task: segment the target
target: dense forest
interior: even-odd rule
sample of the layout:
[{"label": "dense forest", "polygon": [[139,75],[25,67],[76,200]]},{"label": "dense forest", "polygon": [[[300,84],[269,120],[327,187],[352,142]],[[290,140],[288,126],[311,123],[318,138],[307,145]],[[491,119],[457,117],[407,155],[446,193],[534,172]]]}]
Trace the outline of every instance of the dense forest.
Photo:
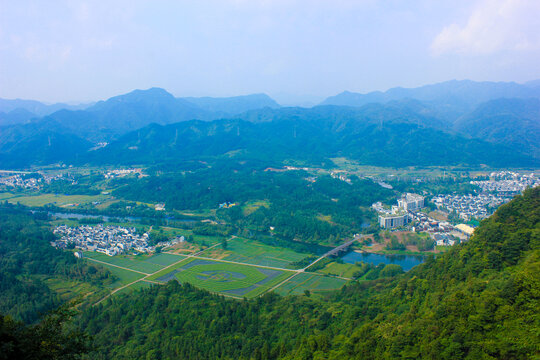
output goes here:
[{"label": "dense forest", "polygon": [[94,336],[94,359],[160,359],[179,358],[202,359],[388,359],[393,358],[414,359],[418,358],[457,359],[529,359],[539,354],[540,302],[540,189],[536,188],[525,193],[499,209],[494,216],[484,221],[471,240],[395,278],[351,283],[338,292],[323,298],[311,296],[294,296],[283,298],[271,293],[252,301],[234,301],[174,282],[164,286],[150,288],[133,295],[118,296],[82,314],[78,325]]},{"label": "dense forest", "polygon": [[44,220],[42,214],[37,213],[32,215],[9,204],[1,204],[0,209],[0,313],[9,315],[24,322],[31,323],[36,321],[40,315],[56,308],[62,304],[62,299],[44,282],[48,278],[54,278],[64,280],[85,282],[98,286],[112,282],[113,278],[112,274],[103,268],[93,266],[74,257],[72,253],[64,252],[51,246],[49,242],[54,241],[55,237],[48,229],[48,225]]},{"label": "dense forest", "polygon": [[[274,235],[289,241],[297,240],[312,243],[320,243],[323,239],[331,244],[338,243],[343,237],[359,231],[370,224],[373,214],[366,209],[375,201],[393,201],[395,195],[393,191],[384,188],[370,180],[353,177],[349,183],[327,176],[314,177],[304,171],[293,171],[277,172],[249,163],[231,161],[223,162],[216,161],[206,168],[183,172],[149,176],[141,179],[129,178],[116,180],[112,185],[118,188],[112,193],[117,197],[141,202],[164,202],[167,209],[186,210],[217,209],[221,203],[237,204],[233,207],[220,209],[217,213],[217,217],[240,228],[267,233],[272,226]],[[253,204],[253,200],[261,200],[258,204]]]}]

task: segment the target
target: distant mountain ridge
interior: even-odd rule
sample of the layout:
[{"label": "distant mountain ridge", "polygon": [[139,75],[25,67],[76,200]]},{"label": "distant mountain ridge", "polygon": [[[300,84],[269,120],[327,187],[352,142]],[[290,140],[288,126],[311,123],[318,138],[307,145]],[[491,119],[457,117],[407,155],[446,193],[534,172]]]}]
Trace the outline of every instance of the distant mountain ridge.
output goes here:
[{"label": "distant mountain ridge", "polygon": [[[386,166],[412,165],[485,164],[508,166],[516,164],[536,166],[540,158],[539,145],[540,98],[493,99],[476,105],[477,99],[461,99],[476,92],[483,99],[502,94],[521,95],[540,93],[540,88],[533,82],[523,85],[512,83],[478,83],[467,81],[453,81],[423,87],[419,89],[400,89],[374,94],[381,99],[390,99],[385,102],[370,102],[361,106],[323,105],[310,108],[282,107],[265,94],[258,94],[225,98],[177,98],[160,87],[134,91],[99,102],[83,110],[62,109],[44,117],[33,117],[33,113],[22,109],[0,114],[0,166],[26,167],[35,163],[44,164],[50,161],[70,161],[74,160],[101,161],[98,155],[108,153],[109,158],[124,162],[131,157],[149,162],[150,153],[159,159],[198,155],[221,156],[230,151],[238,151],[262,157],[294,158],[295,151],[307,160],[321,161],[327,156],[349,156],[367,164]],[[142,138],[153,132],[160,133],[164,127],[175,133],[175,141],[170,139],[171,134],[161,134],[162,140],[149,142],[145,154],[133,150],[146,146]],[[51,142],[47,139],[63,139],[71,147],[62,149],[70,154],[51,151]],[[106,149],[86,154],[87,150],[99,142],[111,143]],[[131,150],[126,152],[121,144],[135,135],[141,144],[129,140]],[[418,93],[421,99],[409,98],[391,99],[399,95],[410,95],[411,91]],[[176,146],[180,143],[185,146],[181,149]],[[457,89],[464,89],[462,94]]]},{"label": "distant mountain ridge", "polygon": [[378,91],[363,94],[346,91],[334,96],[328,97],[320,105],[361,106],[371,103],[385,103],[391,101],[410,99],[415,99],[423,102],[427,105],[437,106],[441,118],[452,122],[465,113],[472,110],[481,103],[499,98],[540,98],[540,87],[534,85],[537,83],[533,81],[528,84],[520,84],[513,82],[477,82],[469,80],[453,80],[440,83],[427,85],[415,88],[404,88],[400,87],[392,88],[384,92]]},{"label": "distant mountain ridge", "polygon": [[86,103],[75,105],[71,105],[63,103],[47,104],[34,100],[12,99],[4,99],[0,98],[0,112],[8,113],[18,109],[23,109],[35,115],[36,117],[48,115],[54,112],[62,109],[77,110],[83,109],[88,107],[92,105],[92,103]]},{"label": "distant mountain ridge", "polygon": [[279,108],[280,106],[277,102],[265,94],[254,94],[249,95],[230,97],[224,97],[220,98],[212,97],[188,97],[180,98],[196,105],[202,109],[212,112],[228,116],[239,114],[247,111],[265,108]]},{"label": "distant mountain ridge", "polygon": [[218,120],[210,122],[194,121],[183,122],[162,126],[154,124],[127,134],[104,148],[88,153],[86,157],[81,157],[80,161],[95,164],[135,164],[200,159],[207,157],[238,157],[264,161],[280,162],[289,159],[302,160],[313,164],[324,163],[328,158],[342,156],[357,160],[363,164],[385,166],[456,165],[463,164],[474,165],[487,164],[493,166],[536,166],[538,162],[511,149],[474,139],[468,139],[422,125],[427,119],[405,122],[397,116],[392,118],[390,110],[385,117],[360,120],[351,116],[350,108],[337,108],[344,111],[342,116],[336,114],[330,119],[324,115],[324,111],[330,111],[333,107],[320,107],[312,109],[288,108],[270,111],[264,110],[264,117],[275,111],[272,121],[256,122],[241,120]]},{"label": "distant mountain ridge", "polygon": [[510,147],[526,153],[532,154],[536,157],[540,157],[540,99],[531,98],[529,99],[498,99],[489,101],[480,105],[472,112],[458,119],[454,125],[454,129],[460,133]]}]

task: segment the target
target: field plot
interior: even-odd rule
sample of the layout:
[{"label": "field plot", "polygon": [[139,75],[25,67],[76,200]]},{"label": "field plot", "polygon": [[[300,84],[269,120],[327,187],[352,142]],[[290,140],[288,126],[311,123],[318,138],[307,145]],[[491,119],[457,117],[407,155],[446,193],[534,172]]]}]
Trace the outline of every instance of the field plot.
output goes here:
[{"label": "field plot", "polygon": [[180,255],[167,254],[163,253],[149,256],[145,255],[130,256],[128,255],[119,255],[111,257],[101,253],[93,252],[85,252],[85,257],[114,265],[139,273],[144,273],[140,275],[155,273],[167,266],[179,261],[183,259],[184,257]]},{"label": "field plot", "polygon": [[162,282],[166,282],[176,279],[182,283],[186,282],[203,289],[236,297],[245,297],[250,298],[258,295],[266,291],[276,284],[290,276],[292,272],[279,270],[262,268],[247,265],[227,263],[209,260],[199,259],[190,259],[164,271],[154,275],[148,279]]},{"label": "field plot", "polygon": [[98,201],[102,201],[107,197],[103,195],[68,195],[46,194],[36,194],[38,195],[23,196],[19,196],[8,199],[8,203],[20,203],[27,206],[43,206],[47,204],[53,204],[57,206],[74,206],[78,204],[83,204]]},{"label": "field plot", "polygon": [[142,280],[120,290],[115,293],[115,294],[130,293],[137,290],[151,287],[153,284]]},{"label": "field plot", "polygon": [[324,274],[333,275],[350,278],[352,278],[354,273],[362,269],[355,264],[343,263],[332,262],[327,264],[324,268],[317,271]]},{"label": "field plot", "polygon": [[275,267],[284,268],[291,263],[302,259],[310,254],[300,253],[288,249],[267,245],[257,241],[238,237],[229,240],[227,243],[227,249],[223,250],[220,246],[207,250],[200,254],[201,257],[207,257],[251,264]]},{"label": "field plot", "polygon": [[7,192],[0,192],[0,200],[2,200],[2,201],[13,197],[17,195]]},{"label": "field plot", "polygon": [[146,275],[128,270],[122,269],[117,267],[99,263],[106,267],[110,270],[112,274],[119,278],[118,280],[109,286],[112,289],[128,284],[144,277]]},{"label": "field plot", "polygon": [[321,275],[312,273],[300,273],[279,287],[275,291],[279,294],[283,295],[296,294],[302,294],[306,290],[314,292],[336,290],[341,288],[346,282],[346,280]]}]

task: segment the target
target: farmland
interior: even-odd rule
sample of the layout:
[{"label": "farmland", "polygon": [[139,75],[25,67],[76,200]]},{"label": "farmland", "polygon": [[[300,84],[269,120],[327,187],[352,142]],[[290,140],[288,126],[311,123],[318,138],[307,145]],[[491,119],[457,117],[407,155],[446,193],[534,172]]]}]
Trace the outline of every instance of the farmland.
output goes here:
[{"label": "farmland", "polygon": [[341,288],[346,282],[346,280],[332,277],[329,277],[313,273],[300,273],[293,277],[275,290],[279,294],[283,295],[296,294],[302,294],[306,290],[313,292],[318,292],[334,290]]},{"label": "farmland", "polygon": [[292,274],[288,271],[278,270],[240,264],[192,258],[166,270],[153,275],[149,279],[161,282],[167,282],[175,279],[181,282],[188,282],[196,286],[207,290],[216,292],[235,297],[253,297],[263,293]]},{"label": "farmland", "polygon": [[296,252],[289,249],[266,245],[257,241],[238,237],[229,240],[227,243],[227,249],[215,248],[207,250],[201,254],[201,256],[251,264],[275,267],[284,268],[291,263],[302,259],[310,254]]},{"label": "farmland", "polygon": [[157,272],[165,267],[181,260],[184,256],[163,253],[150,256],[146,255],[141,255],[133,256],[123,255],[111,257],[101,253],[93,252],[85,252],[85,256],[92,259],[114,265],[118,267],[126,268],[135,272],[142,273],[148,275]]},{"label": "farmland", "polygon": [[[321,273],[304,273],[284,268],[291,263],[303,259],[308,255],[290,250],[266,245],[254,240],[233,237],[227,240],[226,251],[221,243],[217,243],[211,248],[186,256],[179,255],[168,252],[151,255],[121,255],[111,257],[101,253],[84,252],[88,260],[108,267],[119,279],[109,287],[115,289],[112,293],[124,293],[147,287],[153,283],[162,284],[172,280],[190,284],[209,291],[236,298],[252,298],[258,296],[279,286],[276,291],[281,294],[298,294],[308,290],[316,292],[338,289],[347,281]],[[338,273],[349,275],[355,265],[346,265],[347,269],[327,268],[328,275]]]},{"label": "farmland", "polygon": [[7,202],[15,204],[19,203],[23,205],[32,207],[39,206],[43,206],[49,204],[53,204],[61,207],[74,206],[77,204],[82,204],[94,202],[98,201],[102,201],[108,196],[102,195],[69,195],[47,194],[36,194],[38,195],[18,196],[10,197]]}]

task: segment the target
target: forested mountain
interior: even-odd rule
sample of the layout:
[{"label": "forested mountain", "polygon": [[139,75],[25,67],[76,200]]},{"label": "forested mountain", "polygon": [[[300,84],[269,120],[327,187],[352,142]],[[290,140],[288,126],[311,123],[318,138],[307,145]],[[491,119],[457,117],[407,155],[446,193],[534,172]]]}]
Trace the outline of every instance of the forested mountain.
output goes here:
[{"label": "forested mountain", "polygon": [[98,268],[76,259],[72,254],[52,247],[49,243],[56,238],[48,229],[48,224],[40,220],[43,214],[30,215],[26,212],[11,205],[1,204],[0,212],[0,314],[8,315],[28,323],[33,323],[42,315],[51,310],[55,309],[62,304],[62,299],[44,282],[45,278],[52,277],[69,281],[78,281],[99,284],[112,280],[112,274],[103,268]]},{"label": "forested mountain", "polygon": [[0,112],[0,127],[4,126],[27,123],[29,121],[37,116],[33,113],[32,113],[25,109],[18,108],[7,112]]},{"label": "forested mountain", "polygon": [[127,94],[121,95],[99,102],[85,110],[77,111],[62,110],[36,121],[54,121],[64,128],[77,135],[93,141],[107,141],[128,131],[154,123],[161,124],[167,124],[194,119],[204,119],[208,117],[208,113],[193,104],[181,99],[177,99],[165,90],[157,88],[152,88],[147,90],[136,90]]},{"label": "forested mountain", "polygon": [[[199,159],[211,156],[239,156],[252,159],[279,161],[286,159],[296,159],[319,165],[330,157],[343,156],[358,160],[365,164],[388,166],[470,164],[487,164],[496,166],[521,165],[534,165],[536,161],[509,149],[477,140],[467,139],[421,125],[431,119],[419,116],[409,118],[399,112],[383,109],[363,118],[353,109],[336,109],[323,107],[314,109],[303,109],[295,108],[272,111],[263,111],[255,115],[259,118],[267,116],[273,121],[256,123],[240,120],[222,120],[210,122],[192,121],[163,126],[153,125],[128,134],[104,148],[89,153],[81,162],[134,164],[181,159]],[[246,116],[254,117],[253,113]]]},{"label": "forested mountain", "polygon": [[91,103],[87,104],[72,105],[61,103],[49,104],[45,104],[41,102],[34,100],[10,99],[4,99],[0,98],[0,112],[8,113],[18,109],[26,110],[28,112],[32,113],[35,117],[39,117],[44,116],[63,109],[67,109],[76,110],[83,109],[91,105]]},{"label": "forested mountain", "polygon": [[[85,110],[61,110],[42,118],[34,118],[28,123],[3,127],[0,136],[0,166],[13,168],[57,162],[72,163],[145,163],[172,158],[189,159],[208,156],[220,156],[232,151],[263,160],[281,160],[293,157],[311,163],[319,164],[332,156],[347,156],[366,164],[389,166],[415,165],[486,164],[494,166],[536,166],[539,156],[538,99],[499,99],[482,104],[474,111],[462,116],[456,124],[448,120],[449,113],[445,107],[413,99],[392,100],[384,104],[372,103],[360,107],[340,106],[319,106],[312,108],[279,108],[276,103],[265,95],[256,95],[228,98],[177,98],[162,89],[153,88],[148,90],[138,90],[97,103]],[[536,88],[523,85],[458,82],[466,89],[470,87],[483,94],[480,98],[507,93],[517,95]],[[28,122],[29,113],[1,115],[8,121],[18,116],[17,121]],[[87,152],[101,142],[111,142],[106,148],[97,151]],[[444,87],[452,94],[457,91],[451,82]],[[421,95],[428,96],[430,92],[422,88]],[[240,114],[235,112],[249,110]]]},{"label": "forested mountain", "polygon": [[472,112],[457,120],[454,126],[455,130],[463,134],[467,134],[472,137],[479,138],[495,143],[502,144],[514,149],[540,157],[540,99],[534,98],[529,99],[500,99],[494,100],[481,104]]},{"label": "forested mountain", "polygon": [[171,281],[167,286],[155,286],[131,295],[120,295],[86,311],[77,324],[94,336],[92,359],[190,358],[195,359],[371,359],[401,358],[406,359],[532,359],[539,353],[540,303],[540,188],[527,191],[499,209],[493,216],[483,221],[469,242],[456,246],[450,251],[392,279],[353,283],[324,299],[301,296],[280,297],[271,293],[250,302],[231,300]]},{"label": "forested mountain", "polygon": [[0,168],[24,168],[33,165],[38,165],[49,164],[59,162],[65,162],[69,163],[75,161],[77,157],[85,153],[93,146],[90,142],[67,131],[56,123],[52,122],[41,122],[0,128]]},{"label": "forested mountain", "polygon": [[448,111],[449,114],[456,113],[454,114],[463,113],[473,110],[475,106],[487,101],[500,98],[540,98],[540,88],[526,84],[524,85],[511,82],[477,82],[469,80],[453,80],[440,83],[422,86],[417,88],[403,88],[399,87],[390,89],[384,92],[377,91],[365,94],[355,93],[346,91],[340,94],[328,98],[320,104],[325,105],[362,106],[369,103],[385,103],[392,100],[415,99]]}]

